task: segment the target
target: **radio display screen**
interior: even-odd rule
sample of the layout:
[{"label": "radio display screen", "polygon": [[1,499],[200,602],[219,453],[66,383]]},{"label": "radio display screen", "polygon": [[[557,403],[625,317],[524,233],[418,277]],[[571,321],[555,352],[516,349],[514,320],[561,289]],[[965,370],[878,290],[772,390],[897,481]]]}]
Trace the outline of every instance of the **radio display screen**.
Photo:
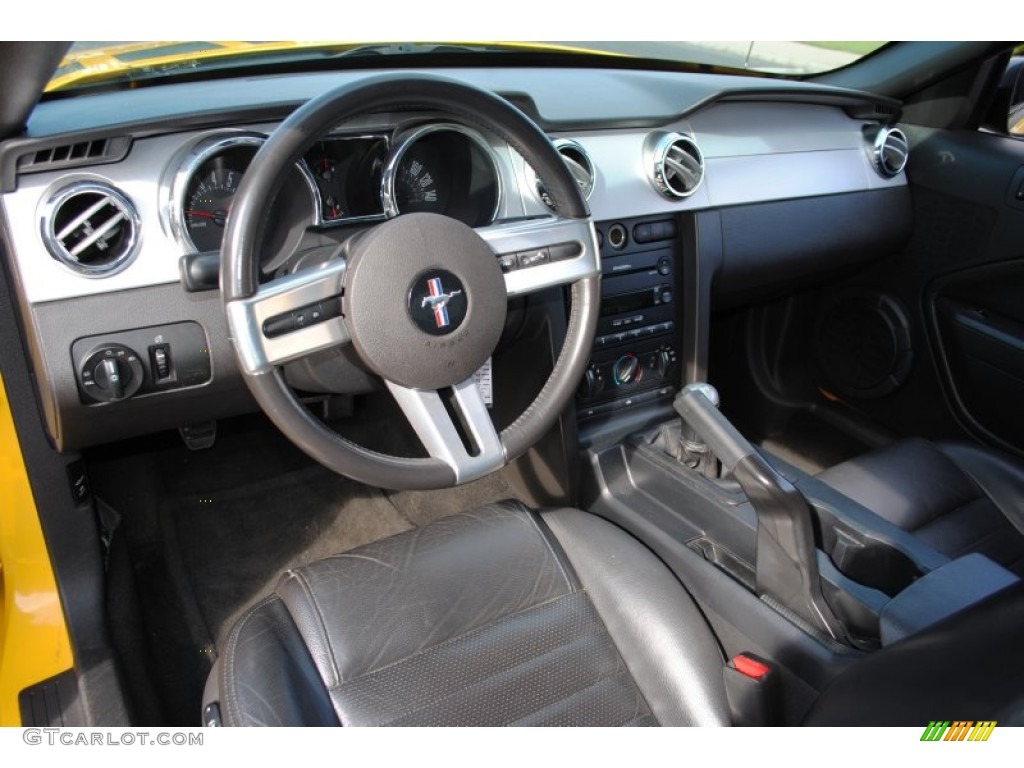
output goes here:
[{"label": "radio display screen", "polygon": [[600,315],[605,316],[644,309],[654,306],[654,293],[650,289],[636,292],[603,298],[601,304]]}]

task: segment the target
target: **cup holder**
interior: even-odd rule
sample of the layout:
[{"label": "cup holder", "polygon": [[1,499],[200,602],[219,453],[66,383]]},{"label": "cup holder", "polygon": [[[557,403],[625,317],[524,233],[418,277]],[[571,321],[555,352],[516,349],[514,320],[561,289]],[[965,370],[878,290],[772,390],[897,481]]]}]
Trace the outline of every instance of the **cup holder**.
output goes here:
[{"label": "cup holder", "polygon": [[894,597],[923,575],[921,569],[904,553],[890,543],[857,529],[838,519],[832,511],[814,504],[816,543],[829,557],[837,569],[848,578],[865,586]]}]

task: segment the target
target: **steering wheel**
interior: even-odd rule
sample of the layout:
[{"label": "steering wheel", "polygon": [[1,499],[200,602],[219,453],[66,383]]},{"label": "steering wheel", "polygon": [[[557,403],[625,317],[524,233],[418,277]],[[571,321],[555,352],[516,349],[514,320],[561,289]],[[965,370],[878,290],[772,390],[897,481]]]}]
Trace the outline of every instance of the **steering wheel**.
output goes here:
[{"label": "steering wheel", "polygon": [[[280,430],[311,457],[340,474],[377,487],[426,490],[453,486],[484,476],[522,454],[548,430],[572,396],[586,366],[598,321],[600,265],[595,232],[584,197],[548,138],[532,120],[503,99],[463,83],[431,76],[376,76],[325,93],[300,107],[273,132],[253,159],[237,190],[221,250],[221,287],[230,335],[244,380],[260,406]],[[356,116],[374,112],[424,110],[490,132],[517,150],[541,178],[558,213],[553,217],[520,220],[473,229],[454,219],[431,213],[412,213],[391,218],[346,241],[341,254],[319,268],[307,268],[260,286],[258,279],[259,236],[273,195],[288,171],[324,132]],[[351,344],[363,365],[383,380],[431,458],[413,459],[378,454],[343,438],[308,412],[287,384],[280,365],[331,347]],[[504,327],[508,298],[559,285],[571,285],[571,308],[564,344],[548,379],[531,405],[499,435],[472,376],[494,351]],[[319,321],[285,333],[268,334],[267,322],[301,309]],[[503,272],[497,256],[543,250],[538,263]],[[340,304],[340,315],[323,309]]]}]

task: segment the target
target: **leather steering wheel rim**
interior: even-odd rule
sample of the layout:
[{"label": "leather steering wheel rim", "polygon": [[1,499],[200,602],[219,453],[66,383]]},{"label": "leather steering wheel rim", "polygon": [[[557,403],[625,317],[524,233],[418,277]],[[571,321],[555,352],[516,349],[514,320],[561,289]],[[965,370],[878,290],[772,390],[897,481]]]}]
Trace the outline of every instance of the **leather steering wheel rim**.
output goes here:
[{"label": "leather steering wheel rim", "polygon": [[[253,159],[238,188],[224,237],[221,258],[221,291],[227,313],[229,330],[243,379],[259,405],[278,428],[308,455],[339,474],[376,487],[425,490],[455,486],[499,468],[522,454],[550,428],[571,399],[587,365],[598,319],[600,267],[594,230],[582,193],[548,138],[534,122],[508,102],[486,91],[449,79],[412,75],[383,75],[331,90],[300,107],[273,132]],[[343,122],[366,113],[410,110],[439,113],[505,140],[532,166],[546,187],[561,222],[572,228],[581,251],[573,279],[563,281],[571,287],[571,307],[564,344],[549,377],[534,401],[514,422],[500,433],[500,455],[490,459],[501,464],[476,474],[460,471],[460,465],[437,457],[428,445],[432,458],[414,459],[377,454],[340,436],[309,413],[287,385],[280,365],[254,363],[260,343],[265,341],[252,309],[259,294],[257,255],[262,218],[286,173],[317,138]]]}]

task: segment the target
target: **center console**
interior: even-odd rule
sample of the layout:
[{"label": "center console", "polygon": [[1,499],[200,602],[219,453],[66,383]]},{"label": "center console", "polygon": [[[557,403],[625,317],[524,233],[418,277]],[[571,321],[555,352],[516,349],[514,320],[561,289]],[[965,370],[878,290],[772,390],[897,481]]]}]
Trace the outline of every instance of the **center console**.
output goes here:
[{"label": "center console", "polygon": [[681,417],[635,431],[624,439],[595,442],[585,449],[581,500],[585,508],[621,526],[646,543],[677,575],[701,607],[729,657],[750,652],[775,661],[782,671],[784,721],[798,723],[812,700],[842,670],[864,656],[935,625],[943,619],[980,602],[1018,580],[1011,573],[978,554],[951,559],[799,469],[754,448],[716,408],[717,394],[707,384],[693,383],[681,389],[672,402]]},{"label": "center console", "polygon": [[680,376],[679,350],[680,346],[678,302],[682,259],[677,219],[647,217],[598,223],[596,227],[600,238],[602,263],[602,297],[599,323],[590,363],[577,395],[577,414],[581,422],[608,416],[622,410],[669,399],[675,394]]}]

